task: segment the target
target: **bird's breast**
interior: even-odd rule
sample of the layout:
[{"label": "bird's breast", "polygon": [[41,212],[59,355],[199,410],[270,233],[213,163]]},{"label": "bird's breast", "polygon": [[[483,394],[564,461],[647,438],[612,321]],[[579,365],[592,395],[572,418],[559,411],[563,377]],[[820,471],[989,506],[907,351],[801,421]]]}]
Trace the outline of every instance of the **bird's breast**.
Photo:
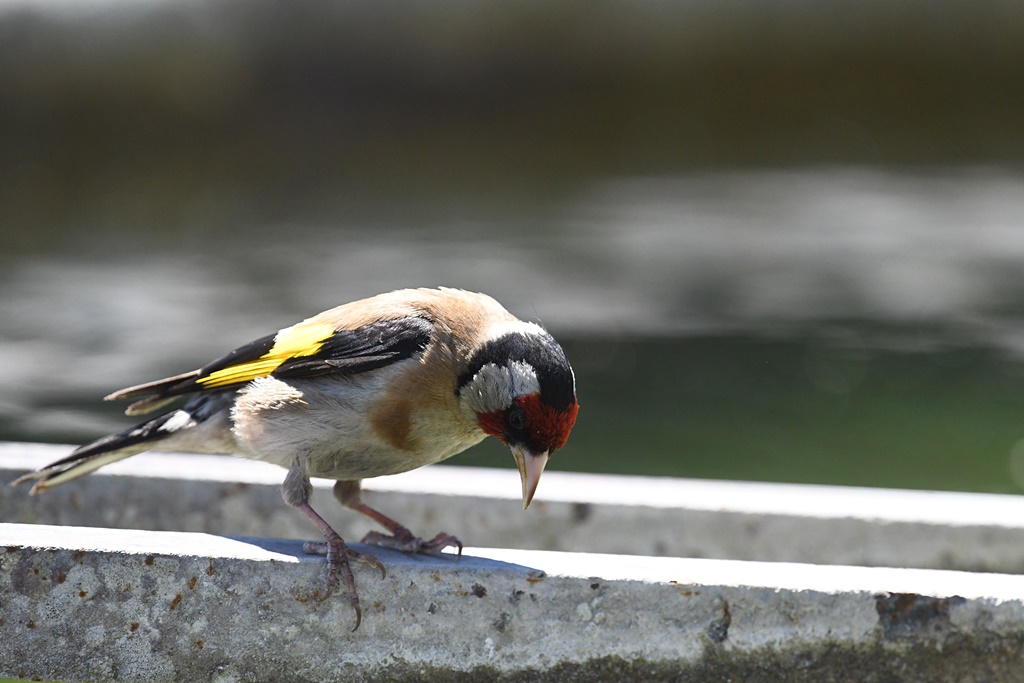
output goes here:
[{"label": "bird's breast", "polygon": [[411,365],[398,364],[378,371],[345,377],[328,376],[291,381],[272,378],[259,379],[240,392],[233,413],[235,438],[250,456],[288,467],[297,457],[305,461],[309,475],[339,479],[360,479],[406,471],[446,459],[484,439],[484,433],[461,413],[451,382]]},{"label": "bird's breast", "polygon": [[453,373],[442,363],[431,363],[429,355],[422,363],[401,368],[387,381],[381,392],[372,399],[367,414],[367,423],[374,436],[389,448],[423,464],[439,461],[463,450],[483,438],[475,420],[469,419],[460,407],[454,388]]}]

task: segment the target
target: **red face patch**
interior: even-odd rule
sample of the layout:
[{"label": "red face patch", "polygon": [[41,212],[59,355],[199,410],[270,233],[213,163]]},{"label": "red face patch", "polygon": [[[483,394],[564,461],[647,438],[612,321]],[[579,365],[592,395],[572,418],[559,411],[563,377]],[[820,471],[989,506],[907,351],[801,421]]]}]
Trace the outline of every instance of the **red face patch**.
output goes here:
[{"label": "red face patch", "polygon": [[504,413],[503,409],[486,413],[478,413],[478,423],[481,428],[486,434],[497,437],[500,440],[504,441],[505,424]]},{"label": "red face patch", "polygon": [[[575,423],[578,411],[578,403],[574,403],[566,409],[559,411],[543,403],[537,393],[516,397],[515,402],[522,411],[524,418],[527,445],[539,452],[551,452],[564,446]],[[478,415],[478,423],[485,433],[496,437],[503,442],[507,442],[506,411],[500,410]]]}]

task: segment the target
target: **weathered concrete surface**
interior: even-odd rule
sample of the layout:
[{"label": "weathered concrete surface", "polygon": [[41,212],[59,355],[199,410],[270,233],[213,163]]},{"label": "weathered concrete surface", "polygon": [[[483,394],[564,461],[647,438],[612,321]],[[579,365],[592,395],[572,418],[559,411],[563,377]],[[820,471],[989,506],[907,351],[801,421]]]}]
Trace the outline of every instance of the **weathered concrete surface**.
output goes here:
[{"label": "weathered concrete surface", "polygon": [[[1024,497],[1013,496],[590,475],[548,472],[529,511],[521,511],[519,478],[510,460],[507,469],[429,467],[402,475],[367,480],[367,500],[426,537],[443,530],[457,535],[467,544],[532,549],[873,566],[896,566],[1024,573]],[[233,535],[307,539],[318,535],[305,518],[282,504],[278,489],[284,471],[272,466],[230,457],[147,453],[129,459],[40,496],[27,497],[26,490],[0,486],[0,519],[15,522],[203,532]],[[68,447],[34,444],[0,443],[0,482],[67,454]],[[329,495],[330,482],[317,481],[316,506],[344,537],[357,540],[374,527],[369,520],[340,508]]]},{"label": "weathered concrete surface", "polygon": [[870,681],[1019,681],[1024,658],[1024,577],[953,572],[473,549],[458,564],[451,558],[413,558],[382,550],[377,553],[390,570],[386,580],[364,566],[355,571],[365,610],[362,628],[352,633],[353,616],[344,599],[310,600],[323,581],[323,560],[302,556],[298,542],[227,538],[201,534],[0,524],[0,669],[0,675],[70,681],[111,679],[141,681],[505,680]]}]

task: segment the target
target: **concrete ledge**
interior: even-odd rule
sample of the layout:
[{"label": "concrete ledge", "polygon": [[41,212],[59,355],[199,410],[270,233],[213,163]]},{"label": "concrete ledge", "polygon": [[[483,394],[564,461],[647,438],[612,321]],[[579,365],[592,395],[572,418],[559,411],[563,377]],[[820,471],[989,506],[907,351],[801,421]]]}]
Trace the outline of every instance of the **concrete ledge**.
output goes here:
[{"label": "concrete ledge", "polygon": [[[530,549],[871,566],[891,566],[1024,573],[1024,497],[1015,496],[574,474],[547,472],[531,510],[521,511],[518,475],[511,463],[504,469],[430,467],[401,475],[368,480],[368,501],[427,537],[441,530],[456,534],[467,544]],[[278,490],[284,471],[272,466],[230,457],[145,453],[40,496],[27,497],[24,490],[0,486],[0,519],[12,522],[200,532],[231,535],[308,539],[317,535],[306,519],[282,504]],[[0,482],[67,454],[69,447],[38,444],[0,443]],[[341,509],[329,496],[330,482],[317,481],[316,507],[346,539],[360,538],[373,527],[369,521]]]},{"label": "concrete ledge", "polygon": [[118,679],[135,681],[514,680],[857,681],[1018,681],[1024,650],[1024,577],[923,570],[900,570],[469,548],[461,563],[447,558],[412,558],[382,549],[377,553],[390,572],[386,580],[362,566],[356,572],[365,612],[361,630],[352,633],[352,614],[343,598],[319,602],[308,597],[323,581],[323,560],[303,556],[298,542],[218,537],[206,534],[134,531],[0,524],[0,675],[70,681]]}]

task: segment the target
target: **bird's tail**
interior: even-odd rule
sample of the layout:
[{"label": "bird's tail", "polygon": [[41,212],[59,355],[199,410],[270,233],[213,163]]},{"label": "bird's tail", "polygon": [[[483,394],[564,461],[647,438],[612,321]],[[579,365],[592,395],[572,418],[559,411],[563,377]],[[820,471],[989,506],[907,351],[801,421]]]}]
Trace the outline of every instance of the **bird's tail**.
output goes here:
[{"label": "bird's tail", "polygon": [[30,493],[35,494],[85,475],[102,467],[147,450],[160,446],[171,448],[187,447],[193,432],[207,431],[199,427],[210,426],[220,418],[226,418],[234,392],[198,395],[180,408],[140,423],[128,429],[102,438],[78,448],[67,456],[35,471],[26,474],[11,482],[12,487],[28,481],[35,481]]}]

